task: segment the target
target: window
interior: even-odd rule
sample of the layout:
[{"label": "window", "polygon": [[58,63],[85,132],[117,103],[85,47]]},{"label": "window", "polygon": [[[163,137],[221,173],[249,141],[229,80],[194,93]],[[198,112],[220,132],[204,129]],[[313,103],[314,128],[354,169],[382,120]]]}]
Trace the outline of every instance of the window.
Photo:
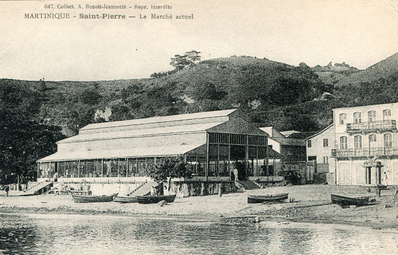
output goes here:
[{"label": "window", "polygon": [[372,111],[374,110],[368,112],[368,122],[372,122],[376,121],[376,111]]},{"label": "window", "polygon": [[342,136],[341,138],[340,136],[340,149],[347,149],[347,138],[346,136]]},{"label": "window", "polygon": [[311,140],[308,140],[307,145],[308,148],[311,148],[312,147]]},{"label": "window", "polygon": [[353,113],[353,115],[354,123],[359,124],[357,123],[361,123],[361,112],[357,112]]},{"label": "window", "polygon": [[341,113],[339,116],[339,122],[340,124],[344,124],[347,116],[345,113]]},{"label": "window", "polygon": [[372,153],[372,154],[376,152],[377,151],[375,151],[377,147],[376,136],[375,134],[370,134],[369,137],[369,147],[368,145],[370,153]]},{"label": "window", "polygon": [[391,116],[391,109],[387,109],[383,110],[383,120],[389,120]]},{"label": "window", "polygon": [[376,142],[376,135],[375,134],[371,134],[370,136],[369,134],[369,142]]},{"label": "window", "polygon": [[316,156],[308,156],[308,161],[316,161]]},{"label": "window", "polygon": [[323,139],[323,147],[328,147],[328,139]]},{"label": "window", "polygon": [[362,136],[358,136],[360,135],[354,137],[354,148],[362,148]]},{"label": "window", "polygon": [[323,157],[323,162],[324,164],[328,164],[328,157],[326,156]]},{"label": "window", "polygon": [[388,134],[384,134],[384,147],[387,148],[392,148],[392,134],[390,133],[386,133]]},{"label": "window", "polygon": [[247,140],[246,142],[247,137],[246,135],[240,134],[230,134],[230,143],[233,144],[246,144]]}]

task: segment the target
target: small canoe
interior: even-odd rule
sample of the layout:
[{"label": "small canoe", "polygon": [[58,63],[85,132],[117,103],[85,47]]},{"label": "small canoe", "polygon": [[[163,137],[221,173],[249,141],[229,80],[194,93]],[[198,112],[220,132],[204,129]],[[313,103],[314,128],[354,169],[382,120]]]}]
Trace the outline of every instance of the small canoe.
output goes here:
[{"label": "small canoe", "polygon": [[248,195],[248,203],[256,203],[273,202],[278,202],[282,200],[284,200],[288,198],[288,193],[280,193],[282,194],[264,195]]},{"label": "small canoe", "polygon": [[339,195],[331,194],[331,197],[332,203],[342,205],[344,206],[353,205],[359,206],[366,205],[369,203],[369,196],[353,197],[343,196]]},{"label": "small canoe", "polygon": [[115,202],[124,203],[137,203],[138,201],[137,196],[119,196],[119,195],[115,197],[113,201]]},{"label": "small canoe", "polygon": [[155,196],[149,196],[151,195],[145,196],[137,196],[138,202],[138,203],[145,204],[157,203],[164,200],[169,203],[174,202],[176,195],[174,194],[175,195],[171,195]]},{"label": "small canoe", "polygon": [[72,194],[73,201],[77,203],[85,203],[104,202],[111,202],[117,196],[117,192],[116,194],[108,195],[97,196],[89,195],[78,195]]}]

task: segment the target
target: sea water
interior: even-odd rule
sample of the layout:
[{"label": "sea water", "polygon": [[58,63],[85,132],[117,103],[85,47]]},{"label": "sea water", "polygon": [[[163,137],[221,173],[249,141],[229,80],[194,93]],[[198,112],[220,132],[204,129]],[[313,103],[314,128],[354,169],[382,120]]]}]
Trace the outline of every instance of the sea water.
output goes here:
[{"label": "sea water", "polygon": [[398,231],[392,230],[380,230],[364,227],[357,227],[340,225],[263,222],[259,223],[234,225],[211,222],[179,219],[162,219],[112,216],[31,214],[27,215],[15,214],[0,214],[0,254],[93,254],[245,254],[398,254]]}]

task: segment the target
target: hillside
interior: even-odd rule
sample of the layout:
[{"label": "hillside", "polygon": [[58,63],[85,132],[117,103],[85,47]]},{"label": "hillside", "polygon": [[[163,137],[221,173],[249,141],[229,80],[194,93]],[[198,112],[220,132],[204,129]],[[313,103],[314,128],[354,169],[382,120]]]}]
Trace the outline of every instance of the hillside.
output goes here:
[{"label": "hillside", "polygon": [[[1,80],[1,82],[25,85],[22,87],[36,90],[42,86],[46,99],[39,110],[33,117],[41,123],[63,126],[64,130],[69,129],[68,135],[75,134],[79,128],[92,122],[121,120],[154,116],[223,109],[239,107],[244,111],[250,114],[268,109],[306,102],[318,97],[324,92],[323,82],[307,67],[297,67],[265,59],[259,59],[252,57],[231,57],[203,61],[158,78],[130,80],[100,81],[91,82],[67,81],[54,82],[50,81],[33,81]],[[264,119],[258,119],[254,113],[253,117],[263,124]]]},{"label": "hillside", "polygon": [[333,72],[321,71],[323,72],[315,72],[315,73],[323,83],[332,85],[335,84],[341,80],[347,77],[349,75]]},{"label": "hillside", "polygon": [[398,53],[397,53],[371,66],[366,69],[356,73],[354,73],[340,80],[335,84],[338,88],[344,85],[352,85],[357,86],[364,82],[372,82],[377,80],[381,78],[387,79],[391,76],[398,74]]},{"label": "hillside", "polygon": [[333,66],[331,61],[328,65],[324,66],[322,66],[318,65],[312,68],[311,68],[320,79],[321,80],[326,84],[335,84],[342,79],[347,77],[354,73],[356,73],[360,71],[360,70],[345,63],[346,62],[340,63],[335,63]]},{"label": "hillside", "polygon": [[[36,160],[56,151],[56,141],[77,134],[81,128],[91,123],[206,111],[235,108],[239,108],[249,116],[254,124],[259,127],[272,126],[279,130],[318,131],[332,123],[332,109],[341,107],[398,102],[398,75],[396,62],[397,54],[363,71],[347,74],[347,66],[327,66],[315,72],[303,62],[297,67],[269,60],[250,57],[236,57],[213,59],[190,64],[168,72],[157,73],[148,79],[117,80],[111,81],[27,81],[7,79],[0,79],[0,150],[0,179],[10,176],[9,181],[16,182],[15,178],[22,175],[33,179],[36,172]],[[345,85],[334,86],[334,82],[325,81],[325,79],[340,79],[343,75],[345,80],[357,76],[366,81],[357,86]],[[366,76],[374,76],[372,80],[366,80]]]},{"label": "hillside", "polygon": [[[161,87],[171,83],[175,84],[180,96],[184,96],[189,98],[196,102],[203,100],[215,100],[230,106],[238,105],[245,107],[244,105],[250,104],[255,100],[262,105],[269,104],[282,105],[305,101],[312,100],[320,88],[322,83],[312,71],[265,59],[260,59],[249,57],[232,57],[230,58],[222,58],[203,61],[192,67],[183,69],[183,70],[165,78],[156,80],[154,83]],[[284,90],[284,93],[278,93],[278,90]],[[293,101],[291,95],[295,96]]]},{"label": "hillside", "polygon": [[[332,123],[331,113],[333,108],[367,104],[393,102],[398,101],[398,72],[397,67],[398,53],[362,71],[343,63],[312,68],[303,63],[296,67],[271,60],[245,56],[213,59],[207,60],[165,73],[157,73],[153,78],[143,79],[103,81],[26,81],[1,79],[0,83],[19,89],[21,94],[41,93],[40,101],[34,104],[34,110],[30,115],[32,120],[49,125],[63,126],[64,134],[69,136],[76,134],[81,127],[93,122],[112,121],[167,115],[234,108],[238,107],[248,114],[257,126],[273,126],[280,130],[316,131]],[[356,77],[366,80],[366,76],[372,76],[373,81],[364,83],[360,87],[349,85],[332,85]],[[7,97],[7,91],[0,91]]]}]

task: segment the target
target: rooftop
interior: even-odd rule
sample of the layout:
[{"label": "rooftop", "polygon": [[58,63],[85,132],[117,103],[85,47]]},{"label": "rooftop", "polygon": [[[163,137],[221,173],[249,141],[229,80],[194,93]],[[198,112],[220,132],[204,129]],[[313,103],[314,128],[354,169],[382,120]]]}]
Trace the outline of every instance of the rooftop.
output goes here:
[{"label": "rooftop", "polygon": [[137,126],[141,125],[146,126],[146,124],[157,124],[169,122],[174,122],[191,120],[208,119],[210,120],[214,118],[223,117],[227,117],[231,114],[239,110],[236,109],[230,109],[228,110],[213,111],[194,113],[184,114],[165,116],[160,116],[130,120],[99,123],[90,124],[80,129],[83,133],[90,130],[103,129],[119,127],[133,126]]}]

